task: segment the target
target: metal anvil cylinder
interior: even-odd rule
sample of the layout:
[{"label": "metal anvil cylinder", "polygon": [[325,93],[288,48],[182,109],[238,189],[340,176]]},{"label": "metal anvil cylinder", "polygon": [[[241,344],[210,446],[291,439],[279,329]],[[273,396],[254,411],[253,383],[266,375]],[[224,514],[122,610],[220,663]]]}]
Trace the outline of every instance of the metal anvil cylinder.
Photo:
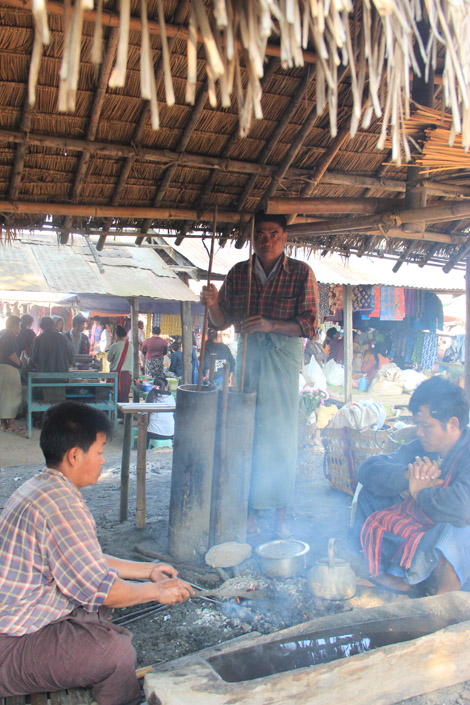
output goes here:
[{"label": "metal anvil cylinder", "polygon": [[197,385],[181,385],[177,391],[170,504],[168,544],[169,553],[177,562],[200,563],[209,547],[209,535],[212,483],[218,397],[217,388],[213,386],[197,389]]}]

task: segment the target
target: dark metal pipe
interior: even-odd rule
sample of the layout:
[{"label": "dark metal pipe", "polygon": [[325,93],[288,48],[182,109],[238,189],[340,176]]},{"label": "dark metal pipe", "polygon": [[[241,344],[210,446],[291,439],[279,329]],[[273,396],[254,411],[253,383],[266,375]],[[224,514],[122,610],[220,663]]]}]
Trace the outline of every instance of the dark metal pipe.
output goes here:
[{"label": "dark metal pipe", "polygon": [[[226,411],[224,407],[224,391],[219,391],[219,407],[214,466],[211,509],[211,524],[210,541],[211,545],[229,541],[246,542],[247,519],[253,444],[256,397],[256,392],[248,390],[241,394],[238,389],[229,388]],[[226,420],[224,429],[222,425],[224,416]]]},{"label": "dark metal pipe", "polygon": [[209,547],[210,506],[211,498],[218,396],[216,387],[210,386],[197,389],[197,385],[181,385],[177,391],[177,395],[170,504],[168,548],[170,555],[176,560],[183,563],[201,563],[203,555]]}]

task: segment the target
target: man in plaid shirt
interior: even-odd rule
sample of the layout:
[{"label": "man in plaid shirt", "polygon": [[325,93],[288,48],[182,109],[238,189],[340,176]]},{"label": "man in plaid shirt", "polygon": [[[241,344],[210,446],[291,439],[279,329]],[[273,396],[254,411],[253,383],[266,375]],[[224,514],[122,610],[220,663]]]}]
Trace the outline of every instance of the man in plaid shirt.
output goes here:
[{"label": "man in plaid shirt", "polygon": [[167,564],[153,564],[122,560],[102,553],[96,535],[95,522],[80,493],[80,488],[97,483],[104,462],[103,449],[110,431],[110,422],[104,413],[82,403],[64,402],[48,408],[39,440],[48,467],[20,487],[10,498],[0,516],[0,698],[39,692],[51,692],[74,687],[91,687],[94,699],[101,705],[137,705],[140,701],[140,692],[135,671],[135,652],[131,644],[132,635],[126,630],[110,623],[109,608],[122,607],[153,601],[172,604],[186,600],[194,590],[178,579],[175,569]]},{"label": "man in plaid shirt", "polygon": [[[257,390],[257,399],[248,523],[248,533],[258,533],[255,510],[276,509],[276,533],[283,538],[290,535],[286,522],[286,508],[293,498],[297,448],[298,401],[298,383],[302,357],[301,337],[311,338],[317,329],[317,287],[314,274],[307,264],[286,256],[284,250],[287,241],[286,218],[281,215],[268,215],[261,211],[256,213],[250,307],[248,312],[248,293],[249,261],[239,263],[230,270],[219,292],[213,284],[202,288],[201,301],[207,304],[212,325],[219,330],[234,324],[236,331],[247,336],[245,388]],[[239,374],[243,345],[239,344],[237,359],[237,370]]]}]

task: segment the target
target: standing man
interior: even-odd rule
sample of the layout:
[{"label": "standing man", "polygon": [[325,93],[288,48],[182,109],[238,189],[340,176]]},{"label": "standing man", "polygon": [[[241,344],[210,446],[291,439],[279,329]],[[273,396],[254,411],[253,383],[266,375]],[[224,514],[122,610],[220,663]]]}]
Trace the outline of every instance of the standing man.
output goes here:
[{"label": "standing man", "polygon": [[142,352],[145,356],[145,374],[151,377],[155,377],[164,375],[163,360],[168,351],[168,345],[166,340],[160,337],[160,327],[155,325],[152,329],[152,333],[151,337],[145,340],[142,345]]},{"label": "standing man", "polygon": [[[250,311],[247,311],[249,261],[240,262],[230,270],[219,292],[213,284],[202,288],[201,301],[208,306],[210,319],[214,328],[223,329],[234,324],[238,333],[247,334],[245,388],[256,390],[257,396],[248,524],[248,533],[257,533],[256,510],[276,509],[276,534],[283,538],[291,535],[286,523],[286,509],[293,497],[296,470],[298,415],[298,383],[302,359],[301,337],[312,338],[317,328],[317,288],[314,274],[307,264],[286,256],[284,250],[287,241],[286,218],[281,215],[268,215],[261,211],[255,217],[254,251],[252,271]],[[243,345],[239,344],[237,355],[237,379],[240,373]]]},{"label": "standing man", "polygon": [[82,315],[78,314],[72,319],[72,329],[65,334],[65,336],[71,343],[75,355],[89,355],[89,340],[87,336],[84,332],[86,320]]}]

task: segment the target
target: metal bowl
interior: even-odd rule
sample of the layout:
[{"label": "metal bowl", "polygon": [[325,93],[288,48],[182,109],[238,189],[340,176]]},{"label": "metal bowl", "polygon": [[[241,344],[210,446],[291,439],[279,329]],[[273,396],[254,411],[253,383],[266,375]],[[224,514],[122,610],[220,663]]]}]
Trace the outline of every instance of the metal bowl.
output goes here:
[{"label": "metal bowl", "polygon": [[292,539],[271,541],[260,545],[255,549],[256,553],[261,559],[261,567],[264,574],[270,577],[277,578],[289,578],[294,576],[305,567],[305,557],[310,549],[309,545],[303,541]]}]

